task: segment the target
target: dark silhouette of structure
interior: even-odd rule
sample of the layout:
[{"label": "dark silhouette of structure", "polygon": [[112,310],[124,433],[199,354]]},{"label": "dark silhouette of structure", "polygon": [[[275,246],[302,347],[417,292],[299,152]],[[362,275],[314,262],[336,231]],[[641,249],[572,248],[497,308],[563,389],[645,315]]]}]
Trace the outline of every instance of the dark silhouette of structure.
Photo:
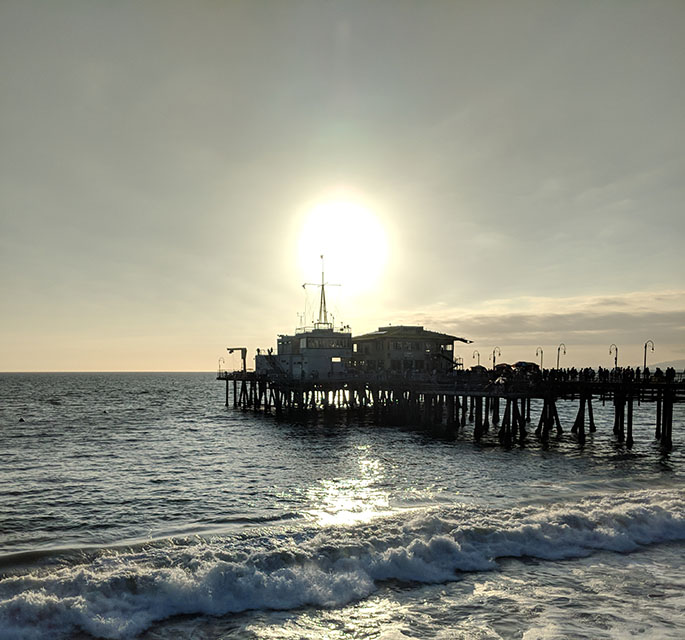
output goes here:
[{"label": "dark silhouette of structure", "polygon": [[467,420],[473,423],[473,437],[477,442],[492,425],[497,425],[499,439],[505,446],[524,441],[528,435],[526,425],[531,421],[531,399],[542,400],[542,408],[534,435],[543,440],[563,432],[556,406],[558,399],[578,400],[578,411],[571,430],[581,445],[585,442],[587,432],[596,431],[592,401],[612,402],[614,407],[613,433],[628,449],[633,447],[633,409],[635,403],[652,402],[656,406],[655,437],[665,451],[672,448],[673,405],[685,399],[685,375],[678,376],[671,368],[665,374],[658,369],[654,374],[627,369],[539,370],[527,363],[518,363],[514,366],[500,365],[492,371],[477,366],[472,371],[446,370],[410,376],[403,372],[383,369],[375,372],[353,370],[324,379],[296,379],[280,373],[260,374],[253,372],[219,372],[217,378],[226,382],[226,405],[229,405],[229,388],[232,383],[233,407],[274,413],[319,411],[327,412],[363,410],[371,412],[375,421],[382,423],[423,425],[452,433],[465,428]]}]

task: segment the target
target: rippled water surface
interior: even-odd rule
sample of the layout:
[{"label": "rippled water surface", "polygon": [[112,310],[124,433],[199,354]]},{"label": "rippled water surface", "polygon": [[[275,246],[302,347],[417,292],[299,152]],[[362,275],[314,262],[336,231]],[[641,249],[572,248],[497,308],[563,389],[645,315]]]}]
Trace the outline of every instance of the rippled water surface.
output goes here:
[{"label": "rippled water surface", "polygon": [[0,627],[9,638],[123,637],[329,637],[484,637],[683,637],[685,508],[683,410],[677,405],[674,420],[674,450],[665,456],[654,441],[654,405],[636,407],[633,451],[613,441],[611,407],[594,406],[598,428],[581,449],[570,431],[576,403],[562,403],[558,409],[566,432],[543,447],[534,437],[537,405],[525,447],[501,448],[493,433],[476,445],[468,428],[451,439],[416,428],[378,427],[367,416],[344,413],[326,422],[318,418],[279,419],[224,407],[224,386],[208,374],[0,374]]}]

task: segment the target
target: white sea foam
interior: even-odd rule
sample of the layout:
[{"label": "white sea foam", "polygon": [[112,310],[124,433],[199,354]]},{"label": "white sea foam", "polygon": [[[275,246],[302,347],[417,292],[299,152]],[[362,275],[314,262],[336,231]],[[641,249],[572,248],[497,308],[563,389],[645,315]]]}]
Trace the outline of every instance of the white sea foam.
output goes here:
[{"label": "white sea foam", "polygon": [[629,552],[650,544],[685,539],[685,491],[661,490],[626,493],[573,503],[534,506],[506,510],[465,507],[392,516],[359,526],[293,531],[274,530],[272,535],[219,539],[179,545],[173,543],[137,552],[106,552],[90,562],[56,568],[48,566],[19,575],[11,575],[0,580],[0,628],[7,639],[63,638],[79,629],[104,638],[131,638],[155,622],[177,614],[221,615],[253,609],[293,609],[307,604],[332,608],[369,595],[380,581],[443,582],[455,579],[459,572],[488,570],[496,565],[497,558],[529,556],[549,560],[586,556],[598,550]]}]

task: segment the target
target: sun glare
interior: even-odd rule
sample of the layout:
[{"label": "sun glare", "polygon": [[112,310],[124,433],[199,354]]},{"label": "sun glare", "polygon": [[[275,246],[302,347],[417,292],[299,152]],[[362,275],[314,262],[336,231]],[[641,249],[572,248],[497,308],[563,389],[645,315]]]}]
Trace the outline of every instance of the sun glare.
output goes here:
[{"label": "sun glare", "polygon": [[318,203],[307,210],[299,232],[298,247],[298,258],[301,275],[306,279],[316,278],[321,270],[320,256],[325,255],[326,280],[342,285],[341,293],[344,298],[370,292],[376,286],[386,264],[388,256],[388,240],[386,232],[379,218],[366,206],[360,202],[347,199],[332,199]]}]

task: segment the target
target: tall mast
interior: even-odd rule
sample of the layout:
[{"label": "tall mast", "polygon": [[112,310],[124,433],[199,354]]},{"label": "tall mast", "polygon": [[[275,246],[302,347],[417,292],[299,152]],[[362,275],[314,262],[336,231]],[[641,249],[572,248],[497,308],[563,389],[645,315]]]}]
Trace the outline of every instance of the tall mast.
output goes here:
[{"label": "tall mast", "polygon": [[320,255],[322,272],[321,275],[321,282],[320,305],[318,322],[319,324],[328,322],[327,317],[327,313],[325,293],[324,268],[324,255]]},{"label": "tall mast", "polygon": [[302,285],[304,289],[308,286],[315,286],[320,287],[320,300],[318,321],[314,323],[315,328],[321,329],[322,328],[328,328],[333,329],[332,324],[328,322],[328,317],[325,292],[325,286],[339,286],[341,285],[326,283],[325,281],[324,266],[324,256],[321,255],[321,284],[305,283]]}]

